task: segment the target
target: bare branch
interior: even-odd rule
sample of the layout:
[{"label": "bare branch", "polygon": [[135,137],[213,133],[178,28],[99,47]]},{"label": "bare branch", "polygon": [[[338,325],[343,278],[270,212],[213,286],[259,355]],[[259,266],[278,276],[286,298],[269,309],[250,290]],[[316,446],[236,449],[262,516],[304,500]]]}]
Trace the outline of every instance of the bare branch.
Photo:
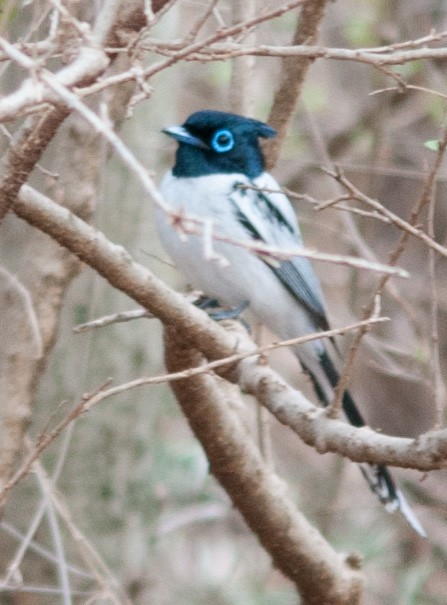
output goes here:
[{"label": "bare branch", "polygon": [[130,311],[120,312],[105,316],[79,325],[73,328],[73,333],[81,333],[93,329],[107,326],[112,324],[130,321],[141,318],[149,318],[154,317],[145,309],[136,309]]},{"label": "bare branch", "polygon": [[[15,119],[18,113],[34,105],[39,105],[43,103],[60,104],[60,97],[48,93],[44,80],[39,78],[39,74],[46,70],[39,68],[36,62],[3,38],[0,38],[0,48],[12,59],[22,67],[30,71],[34,76],[25,81],[17,91],[0,100],[0,121]],[[84,83],[93,82],[99,74],[103,73],[108,66],[110,61],[106,54],[100,49],[87,47],[83,47],[76,61],[61,70],[55,77],[60,84],[70,87]]]},{"label": "bare branch", "polygon": [[447,467],[447,429],[428,433],[415,439],[390,436],[375,432],[370,427],[355,428],[343,421],[328,417],[327,410],[315,407],[300,393],[294,390],[281,378],[267,366],[257,365],[248,358],[238,365],[238,383],[244,391],[253,395],[281,422],[294,430],[304,442],[317,449],[320,453],[337,452],[356,462],[367,462],[415,469],[423,471]]},{"label": "bare branch", "polygon": [[[176,50],[169,55],[169,59],[150,66],[143,71],[142,77],[148,79],[154,75],[166,69],[179,61],[187,59],[195,53],[218,41],[223,40],[244,32],[262,23],[266,22],[310,1],[311,0],[295,0],[271,11],[266,11],[249,21],[218,29],[217,32],[200,41],[195,42],[185,47],[176,43]],[[135,75],[132,70],[129,70],[88,87],[79,92],[83,96],[87,96],[104,89],[111,85],[115,85],[135,79]]]},{"label": "bare branch", "polygon": [[[295,507],[286,491],[286,487],[262,460],[258,450],[226,400],[233,397],[214,376],[202,374],[173,384],[176,396],[192,428],[205,450],[211,465],[211,471],[228,493],[250,527],[272,558],[276,566],[295,583],[305,603],[309,605],[336,605],[360,603],[363,582],[361,573],[349,562],[353,559],[341,557],[307,521]],[[190,348],[190,344],[183,339],[176,328],[165,331],[166,361],[169,370],[174,372],[200,365],[203,359],[200,353]]]},{"label": "bare branch", "polygon": [[[389,220],[393,224],[403,231],[419,239],[430,248],[443,256],[447,256],[447,248],[435,241],[431,235],[407,221],[401,218],[388,209],[377,200],[366,195],[351,183],[339,170],[335,173],[327,170],[324,171],[334,178],[350,193],[353,198],[358,200],[373,208]],[[333,204],[332,201],[321,204],[315,208],[319,211]]]},{"label": "bare branch", "polygon": [[[280,86],[276,92],[268,121],[277,131],[277,137],[266,141],[263,146],[265,152],[267,169],[271,169],[276,164],[282,144],[292,118],[306,74],[313,59],[292,57],[284,57],[282,64],[282,73]],[[292,45],[297,46],[313,43],[317,38],[319,26],[323,18],[328,0],[315,0],[311,3],[305,4],[302,8],[298,18]]]},{"label": "bare branch", "polygon": [[[297,58],[304,58],[310,60],[323,59],[330,60],[351,61],[368,64],[373,67],[379,68],[387,66],[401,65],[411,62],[424,60],[445,59],[447,55],[446,47],[432,48],[424,48],[412,50],[391,52],[387,54],[378,53],[360,48],[356,49],[336,48],[307,45],[276,46],[266,45],[261,45],[253,47],[244,46],[239,44],[226,42],[225,44],[211,46],[196,54],[190,52],[186,58],[190,60],[220,60],[247,55],[266,57]],[[164,46],[159,48],[154,44],[151,50],[157,50],[162,54],[173,54],[174,50],[170,51]]]},{"label": "bare branch", "polygon": [[177,211],[169,209],[168,213],[180,233],[195,235],[202,235],[204,239],[204,257],[218,259],[210,249],[211,240],[221,241],[249,250],[253,253],[268,257],[277,260],[287,260],[294,257],[301,257],[316,261],[328,262],[395,276],[403,278],[409,277],[409,273],[404,269],[355,257],[320,252],[303,247],[299,247],[287,249],[266,244],[261,241],[241,240],[222,235],[218,231],[210,232],[210,224],[206,225],[206,220],[190,215],[185,214],[181,211]]},{"label": "bare branch", "polygon": [[[43,433],[37,438],[36,443],[27,457],[16,472],[0,491],[0,508],[11,489],[31,471],[32,465],[40,456],[61,434],[68,425],[104,400],[135,388],[151,385],[174,382],[227,367],[251,357],[257,357],[275,349],[299,345],[324,338],[332,338],[356,330],[362,330],[380,322],[387,321],[389,318],[379,317],[372,318],[344,327],[286,340],[255,348],[254,345],[250,345],[249,349],[211,362],[204,363],[197,367],[191,367],[181,371],[153,377],[144,377],[113,387],[108,387],[112,379],[106,381],[92,393],[85,394],[79,403],[48,433]],[[98,327],[116,320],[118,314],[90,322],[89,327]],[[144,310],[137,310],[132,312],[128,312],[125,321],[139,317],[148,317],[149,313]]]},{"label": "bare branch", "polygon": [[1,160],[0,169],[0,221],[5,216],[14,200],[21,186],[26,180],[46,147],[51,140],[58,127],[68,114],[67,110],[54,108],[46,112],[41,116],[30,118],[18,132],[8,150]]},{"label": "bare branch", "polygon": [[[134,262],[128,253],[120,247],[108,242],[103,235],[64,209],[26,186],[21,189],[21,196],[13,208],[17,215],[43,230],[97,271],[115,287],[126,293],[168,325],[176,325],[178,330],[187,334],[191,345],[200,350],[212,361],[230,356],[241,346],[242,336],[228,333],[199,309],[186,303],[183,297],[169,288],[146,269]],[[356,461],[363,461],[429,470],[447,466],[447,431],[441,431],[425,435],[415,440],[386,436],[365,428],[357,429],[337,420],[328,419],[326,411],[317,408],[290,387],[272,371],[249,360],[239,362],[237,372],[232,368],[225,371],[225,376],[238,380],[243,390],[253,394],[277,416],[279,420],[292,427],[306,443],[315,447],[321,452],[336,451]],[[254,345],[250,344],[244,351],[252,351]]]},{"label": "bare branch", "polygon": [[110,284],[126,293],[165,323],[174,323],[188,332],[192,324],[199,328],[192,336],[195,345],[211,358],[221,357],[234,353],[236,341],[201,310],[191,305],[186,305],[183,296],[167,287],[162,280],[150,273],[147,269],[135,262],[125,249],[108,241],[103,234],[72,214],[69,210],[57,204],[28,186],[23,186],[20,195],[14,206],[14,212],[21,218],[45,232],[105,277]]},{"label": "bare branch", "polygon": [[[104,316],[76,326],[73,329],[73,333],[81,333],[93,329],[105,327],[115,323],[118,323],[132,321],[136,319],[144,318],[149,319],[154,318],[154,315],[150,313],[145,309],[136,309],[127,311],[119,312],[110,315]],[[184,295],[185,301],[193,303],[199,299],[201,293],[193,292],[192,293]]]}]

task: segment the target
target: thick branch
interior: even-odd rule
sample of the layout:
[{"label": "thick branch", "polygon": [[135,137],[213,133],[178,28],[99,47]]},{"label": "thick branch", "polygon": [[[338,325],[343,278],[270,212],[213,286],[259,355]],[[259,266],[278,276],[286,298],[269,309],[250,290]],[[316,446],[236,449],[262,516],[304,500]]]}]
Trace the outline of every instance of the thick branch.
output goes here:
[{"label": "thick branch", "polygon": [[268,366],[258,365],[254,360],[246,359],[238,365],[239,374],[238,381],[241,388],[256,397],[281,422],[294,430],[303,441],[321,453],[333,452],[341,454],[356,462],[366,462],[410,468],[425,471],[447,467],[447,429],[427,433],[415,439],[390,436],[375,432],[369,427],[356,428],[343,421],[330,418],[326,410],[317,407],[308,401],[300,392],[295,390]]},{"label": "thick branch", "polygon": [[21,186],[25,182],[61,123],[68,114],[67,110],[54,108],[41,115],[30,118],[20,130],[6,153],[3,157],[0,164],[0,222],[14,201]]},{"label": "thick branch", "polygon": [[[211,320],[204,312],[185,302],[184,297],[168,288],[163,282],[133,260],[124,249],[108,241],[102,233],[94,229],[65,209],[25,185],[14,207],[16,214],[55,239],[103,276],[113,286],[124,292],[156,316],[166,325],[175,325],[177,329],[188,335],[190,344],[204,353],[207,358],[212,360],[226,357],[235,352],[242,339],[242,335],[235,337]],[[341,421],[327,418],[323,409],[315,406],[302,395],[294,390],[273,371],[250,360],[246,360],[237,365],[238,372],[227,368],[225,375],[233,380],[238,380],[243,390],[253,394],[282,422],[288,425],[307,443],[322,452],[338,452],[353,460],[389,464],[423,470],[431,470],[447,466],[447,431],[436,431],[420,437],[416,440],[389,436],[377,433],[368,428],[355,428]],[[244,350],[255,345],[244,345]]]},{"label": "thick branch", "polygon": [[104,234],[90,226],[67,209],[54,203],[48,198],[25,185],[21,190],[19,197],[14,206],[15,214],[49,235],[99,273],[114,287],[124,292],[166,324],[175,324],[190,334],[191,343],[211,358],[224,357],[233,353],[237,344],[236,339],[226,332],[203,312],[194,306],[185,303],[184,297],[171,289],[162,281],[141,265],[135,262],[125,249],[108,241]]},{"label": "thick branch", "polygon": [[[339,605],[360,603],[363,581],[361,573],[350,565],[350,559],[341,557],[308,522],[296,508],[287,493],[285,485],[268,467],[262,459],[250,436],[243,427],[230,402],[235,393],[228,393],[229,384],[210,374],[203,374],[173,383],[173,390],[194,432],[204,448],[211,466],[211,471],[225,489],[251,529],[271,556],[275,565],[294,582],[303,598],[303,602],[309,605]],[[165,335],[166,364],[170,372],[174,372],[199,365],[204,361],[202,355],[188,344],[188,337],[174,327],[169,327]]]}]

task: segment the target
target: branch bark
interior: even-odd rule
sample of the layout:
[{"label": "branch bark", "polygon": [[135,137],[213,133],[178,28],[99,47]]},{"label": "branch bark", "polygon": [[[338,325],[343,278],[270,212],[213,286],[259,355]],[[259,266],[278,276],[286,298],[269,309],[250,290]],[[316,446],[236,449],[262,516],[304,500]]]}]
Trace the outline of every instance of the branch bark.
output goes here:
[{"label": "branch bark", "polygon": [[[37,228],[45,232],[98,272],[113,286],[124,292],[162,321],[166,325],[174,325],[188,336],[191,345],[201,351],[209,360],[220,359],[231,355],[240,347],[245,351],[255,348],[252,342],[242,344],[243,336],[230,334],[212,320],[201,310],[185,302],[184,297],[172,290],[159,279],[133,260],[124,249],[108,241],[102,233],[94,229],[64,208],[24,185],[14,206],[16,214]],[[238,381],[243,390],[254,395],[284,424],[288,425],[307,443],[321,452],[338,452],[354,461],[393,465],[423,470],[439,469],[447,466],[447,430],[434,431],[414,439],[387,436],[366,427],[358,428],[351,426],[340,420],[328,418],[324,410],[315,406],[300,393],[294,390],[271,369],[250,360],[245,360],[222,370],[222,375],[233,381]]]},{"label": "branch bark", "polygon": [[[173,383],[172,388],[196,436],[204,448],[211,466],[211,471],[225,489],[251,529],[272,558],[275,566],[294,582],[305,605],[353,605],[360,604],[363,586],[363,576],[358,569],[359,561],[355,556],[345,557],[337,553],[295,507],[288,494],[286,485],[273,473],[262,459],[248,432],[244,429],[230,401],[235,397],[234,390],[228,391],[229,384],[209,373]],[[200,365],[204,359],[201,353],[190,347],[188,334],[171,325],[165,331],[165,351],[167,368],[171,373]]]},{"label": "branch bark", "polygon": [[27,179],[47,146],[54,136],[57,129],[69,113],[66,109],[58,108],[53,108],[40,115],[29,118],[12,142],[6,153],[2,158],[0,166],[0,222],[5,216],[16,197],[21,186]]},{"label": "branch bark", "polygon": [[[305,77],[310,66],[314,59],[299,57],[285,57],[282,61],[282,72],[280,85],[275,94],[274,102],[269,115],[268,121],[277,131],[277,136],[265,142],[263,146],[265,152],[267,169],[273,168],[277,161],[282,143],[285,137],[297,103]],[[293,47],[315,42],[328,0],[315,0],[302,5],[292,43]]]}]

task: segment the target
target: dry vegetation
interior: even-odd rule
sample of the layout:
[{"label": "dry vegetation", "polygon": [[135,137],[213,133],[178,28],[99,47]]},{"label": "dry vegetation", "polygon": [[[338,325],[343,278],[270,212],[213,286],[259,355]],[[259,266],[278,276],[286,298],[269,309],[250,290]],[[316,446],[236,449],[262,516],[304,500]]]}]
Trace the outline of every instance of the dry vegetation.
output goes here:
[{"label": "dry vegetation", "polygon": [[[78,2],[6,0],[0,14],[1,135],[0,210],[0,506],[0,604],[24,605],[96,603],[113,604],[293,605],[300,595],[302,604],[443,605],[447,599],[447,518],[445,396],[443,377],[447,367],[446,214],[445,199],[447,12],[442,1],[300,0],[283,4],[257,0],[178,0]],[[232,110],[271,122],[280,135],[264,147],[269,166],[295,202],[308,247],[324,286],[333,325],[339,328],[346,362],[343,379],[350,384],[374,431],[353,429],[337,417],[337,400],[326,415],[313,405],[313,391],[286,347],[263,349],[273,369],[252,353],[259,352],[239,324],[218,325],[174,291],[184,288],[157,241],[153,225],[153,205],[164,205],[155,183],[172,162],[173,146],[159,131],[202,108]],[[429,536],[424,542],[396,515],[388,515],[368,491],[355,464],[346,459],[393,464],[394,471]],[[75,334],[74,326],[139,307],[144,317],[124,322],[116,316]],[[202,221],[176,219],[181,230],[206,230]],[[258,348],[273,340],[253,326]]]}]

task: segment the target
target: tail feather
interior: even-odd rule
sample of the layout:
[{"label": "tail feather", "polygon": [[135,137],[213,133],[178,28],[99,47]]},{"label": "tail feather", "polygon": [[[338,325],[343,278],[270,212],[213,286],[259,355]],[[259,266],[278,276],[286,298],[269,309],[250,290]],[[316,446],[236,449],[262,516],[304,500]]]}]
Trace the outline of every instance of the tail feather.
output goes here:
[{"label": "tail feather", "polygon": [[[402,513],[412,528],[422,537],[427,537],[426,532],[412,511],[410,506],[401,492],[398,488],[387,467],[383,465],[364,463],[360,463],[359,467],[371,490],[385,506],[389,512],[394,512],[398,510]],[[366,423],[348,391],[343,394],[342,403],[343,409],[350,423],[354,426],[358,427],[365,426]],[[335,388],[339,380],[339,375],[335,367],[328,354],[325,352],[320,355],[321,365],[331,386]],[[317,395],[326,407],[329,403],[315,376],[306,368],[313,382]]]},{"label": "tail feather", "polygon": [[407,521],[414,530],[423,538],[427,538],[427,534],[425,530],[413,512],[410,506],[405,498],[398,488],[397,490],[397,494],[399,501],[399,511],[403,514]]},{"label": "tail feather", "polygon": [[405,497],[396,485],[387,467],[382,465],[378,465],[363,463],[358,465],[370,488],[384,505],[387,511],[392,513],[398,510],[402,513],[411,527],[422,537],[426,538],[427,534],[413,512]]}]

